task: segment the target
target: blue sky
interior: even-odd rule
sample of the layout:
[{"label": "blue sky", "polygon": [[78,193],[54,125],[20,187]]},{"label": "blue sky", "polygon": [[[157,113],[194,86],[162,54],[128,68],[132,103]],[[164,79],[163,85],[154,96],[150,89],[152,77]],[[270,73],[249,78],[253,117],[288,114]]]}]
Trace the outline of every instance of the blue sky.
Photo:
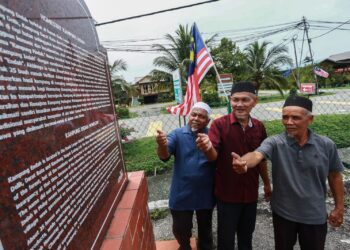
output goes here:
[{"label": "blue sky", "polygon": [[[115,46],[117,40],[119,45],[132,45],[131,40],[139,40],[161,38],[167,33],[173,34],[180,24],[191,24],[196,22],[200,31],[203,35],[204,39],[215,33],[224,34],[230,34],[231,39],[244,34],[244,29],[255,27],[267,26],[298,21],[304,16],[309,20],[313,20],[347,22],[350,18],[350,0],[329,0],[325,1],[307,0],[282,1],[278,0],[219,0],[221,1],[180,10],[132,20],[96,27],[100,41],[114,41]],[[135,0],[85,0],[94,19],[98,22],[103,22],[156,11],[199,2],[204,0],[149,0],[145,1]],[[313,39],[311,44],[315,60],[321,60],[331,55],[350,50],[350,23],[341,27],[349,30],[337,30],[318,38]],[[154,53],[114,52],[108,52],[110,62],[120,58],[124,59],[128,65],[128,71],[121,74],[131,83],[135,77],[140,77],[145,75],[154,68],[152,61],[158,54]],[[302,33],[294,30],[260,39],[269,41],[276,45],[285,42],[289,48],[290,55],[294,60],[294,51],[290,40],[292,36],[297,36],[297,53],[299,57],[303,49],[303,58],[307,49],[306,43],[302,48]],[[326,28],[318,30],[313,29],[309,32],[311,38],[325,33],[340,24],[328,24]],[[246,46],[248,42],[241,42],[236,44],[242,49]],[[226,33],[240,28],[243,32]],[[151,43],[143,41],[142,44]],[[159,39],[155,42],[162,43]],[[120,40],[128,40],[123,42]]]}]

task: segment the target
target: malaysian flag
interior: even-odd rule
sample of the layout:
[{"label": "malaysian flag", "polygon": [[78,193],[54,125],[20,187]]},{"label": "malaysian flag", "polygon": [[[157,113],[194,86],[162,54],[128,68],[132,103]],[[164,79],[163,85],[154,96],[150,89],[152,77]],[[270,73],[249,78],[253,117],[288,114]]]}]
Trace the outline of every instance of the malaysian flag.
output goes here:
[{"label": "malaysian flag", "polygon": [[187,86],[186,93],[184,98],[184,102],[176,106],[170,107],[167,108],[168,112],[177,115],[181,115],[186,116],[190,111],[192,106],[197,102],[201,100],[199,89],[199,85],[201,81],[204,77],[208,71],[214,64],[214,63],[201,37],[197,27],[195,23],[194,23],[191,31],[192,37],[190,57],[191,62],[189,68]]},{"label": "malaysian flag", "polygon": [[329,73],[320,68],[319,68],[315,66],[313,71],[314,71],[315,74],[322,77],[327,78],[328,78],[329,74]]}]

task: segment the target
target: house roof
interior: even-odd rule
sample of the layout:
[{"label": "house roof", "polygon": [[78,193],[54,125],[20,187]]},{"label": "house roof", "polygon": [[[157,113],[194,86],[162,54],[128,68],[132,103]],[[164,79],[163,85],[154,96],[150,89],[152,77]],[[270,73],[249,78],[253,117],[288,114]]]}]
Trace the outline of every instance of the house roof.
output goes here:
[{"label": "house roof", "polygon": [[150,75],[146,75],[142,77],[136,77],[135,80],[134,84],[140,84],[155,83],[155,82],[158,83],[167,82],[163,79],[162,79],[155,81],[157,80],[152,80],[152,76]]},{"label": "house roof", "polygon": [[342,65],[350,65],[350,51],[349,51],[337,54],[335,54],[330,56],[324,60],[323,61],[323,62],[327,61],[331,62],[335,64]]}]

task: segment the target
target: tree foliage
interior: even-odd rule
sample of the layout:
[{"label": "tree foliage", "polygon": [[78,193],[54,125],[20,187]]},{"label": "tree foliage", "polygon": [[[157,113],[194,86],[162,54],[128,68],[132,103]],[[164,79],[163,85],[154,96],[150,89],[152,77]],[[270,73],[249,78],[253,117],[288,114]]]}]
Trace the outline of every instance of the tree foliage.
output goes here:
[{"label": "tree foliage", "polygon": [[175,32],[176,36],[172,36],[171,34],[166,34],[165,39],[169,42],[168,47],[164,45],[160,44],[154,44],[152,47],[159,51],[162,55],[154,59],[153,64],[157,67],[161,67],[166,72],[170,73],[178,69],[180,70],[181,78],[181,82],[185,82],[186,76],[187,68],[189,64],[189,60],[191,37],[191,32],[187,25],[185,26],[180,24],[178,29]]},{"label": "tree foliage", "polygon": [[241,79],[245,69],[244,60],[245,55],[242,53],[237,45],[227,38],[222,38],[219,45],[216,47],[211,48],[211,54],[219,73],[232,73],[236,81]]},{"label": "tree foliage", "polygon": [[122,59],[118,59],[113,62],[113,64],[109,66],[111,77],[112,89],[112,93],[115,99],[116,104],[122,105],[120,104],[129,105],[132,96],[137,95],[139,91],[138,91],[137,87],[133,86],[125,80],[123,76],[119,74],[122,72],[120,71],[126,71],[128,67],[126,62]]},{"label": "tree foliage", "polygon": [[280,66],[292,65],[292,60],[288,54],[288,48],[285,46],[280,46],[280,45],[269,47],[272,43],[264,41],[260,44],[259,42],[255,42],[250,44],[244,49],[245,57],[245,63],[247,67],[247,78],[254,81],[258,90],[263,87],[268,88],[273,88],[278,90],[283,95],[282,89],[287,86],[288,82],[281,74]]}]

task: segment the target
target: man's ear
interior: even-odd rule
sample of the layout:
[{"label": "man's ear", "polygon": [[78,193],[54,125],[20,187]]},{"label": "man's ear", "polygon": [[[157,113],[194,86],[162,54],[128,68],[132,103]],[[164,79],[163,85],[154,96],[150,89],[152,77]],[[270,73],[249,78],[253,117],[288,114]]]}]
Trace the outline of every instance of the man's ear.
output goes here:
[{"label": "man's ear", "polygon": [[314,115],[311,115],[310,117],[310,121],[309,123],[310,125],[313,121],[314,117]]}]

